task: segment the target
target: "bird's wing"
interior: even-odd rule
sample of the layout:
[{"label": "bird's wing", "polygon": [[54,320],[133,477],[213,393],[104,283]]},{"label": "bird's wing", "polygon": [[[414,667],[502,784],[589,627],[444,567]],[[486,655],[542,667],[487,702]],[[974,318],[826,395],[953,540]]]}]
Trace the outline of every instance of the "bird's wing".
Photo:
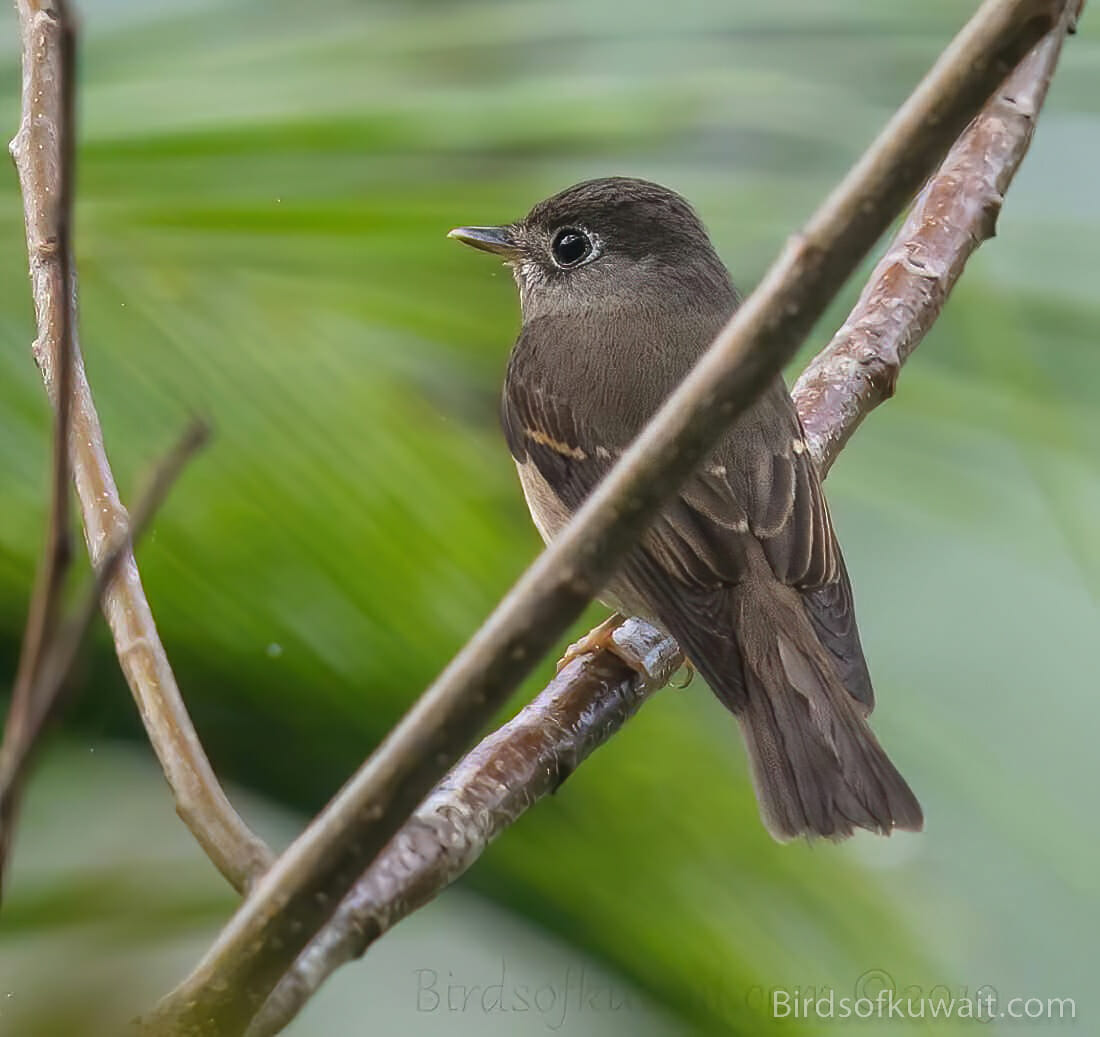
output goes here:
[{"label": "bird's wing", "polygon": [[[871,708],[873,693],[854,618],[852,592],[816,470],[807,450],[796,412],[781,382],[775,385],[734,432],[729,432],[706,463],[686,481],[677,498],[666,506],[624,568],[624,578],[654,604],[657,615],[680,608],[701,628],[729,621],[719,603],[725,589],[744,577],[753,540],[758,543],[777,580],[798,590],[818,637],[834,658],[838,675],[854,697]],[[569,513],[575,511],[613,464],[625,443],[604,442],[589,420],[564,399],[525,379],[508,379],[502,407],[502,421],[511,452],[520,464],[532,463]],[[729,637],[729,630],[714,629],[714,635]]]},{"label": "bird's wing", "polygon": [[569,402],[529,381],[510,379],[503,397],[501,415],[505,436],[511,452],[518,464],[533,464],[570,513],[576,510],[614,463],[619,448],[606,445],[584,419],[578,415]]},{"label": "bird's wing", "polygon": [[799,591],[815,632],[832,657],[839,677],[852,695],[870,709],[873,705],[873,691],[856,626],[851,586],[816,468],[809,454],[799,419],[783,384],[777,381],[734,435],[728,433],[711,460],[683,487],[680,499],[698,516],[714,554],[728,538],[719,535],[734,516],[760,545],[773,574],[781,582]]}]

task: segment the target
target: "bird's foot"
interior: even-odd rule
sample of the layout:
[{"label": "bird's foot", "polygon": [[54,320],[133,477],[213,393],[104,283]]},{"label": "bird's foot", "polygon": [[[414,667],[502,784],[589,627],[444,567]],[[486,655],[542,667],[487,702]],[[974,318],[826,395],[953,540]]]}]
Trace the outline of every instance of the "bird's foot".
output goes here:
[{"label": "bird's foot", "polygon": [[[575,659],[583,655],[607,650],[622,658],[612,637],[613,633],[625,622],[625,617],[615,612],[606,620],[590,631],[580,639],[569,646],[557,664],[556,672],[560,673],[562,669]],[[633,667],[629,660],[623,659]]]},{"label": "bird's foot", "polygon": [[611,653],[644,680],[658,686],[665,684],[680,670],[686,667],[689,673],[688,682],[694,675],[694,667],[684,660],[676,644],[668,634],[644,620],[624,617],[616,613],[568,648],[558,665],[558,672],[575,659],[583,655],[605,651]]}]

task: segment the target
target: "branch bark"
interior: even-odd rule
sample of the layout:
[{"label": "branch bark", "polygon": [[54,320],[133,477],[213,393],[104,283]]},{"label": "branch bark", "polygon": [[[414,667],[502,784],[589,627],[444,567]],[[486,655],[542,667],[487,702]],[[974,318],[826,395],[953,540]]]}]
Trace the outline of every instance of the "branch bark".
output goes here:
[{"label": "branch bark", "polygon": [[347,785],[266,874],[189,978],[163,1001],[148,1023],[155,1032],[176,1034],[241,1033],[308,940],[318,931],[361,873],[510,692],[599,589],[684,474],[702,460],[717,438],[790,358],[825,307],[899,209],[927,177],[983,102],[1065,10],[1065,0],[987,0],[865,155],[785,251],[699,363],[568,526],[531,567],[477,633]]},{"label": "branch bark", "polygon": [[676,642],[642,620],[630,618],[611,634],[617,650],[588,653],[573,659],[530,704],[466,755],[418,808],[341,903],[335,915],[297,959],[246,1031],[246,1037],[271,1037],[290,1023],[334,969],[363,953],[369,945],[405,917],[426,904],[473,865],[491,841],[545,795],[554,792],[593,751],[609,739],[682,666],[683,658]]},{"label": "branch bark", "polygon": [[[10,148],[22,188],[32,287],[38,332],[33,351],[54,409],[71,408],[70,459],[92,567],[100,569],[113,545],[127,542],[129,518],[121,502],[105,450],[101,428],[86,376],[75,330],[76,277],[63,274],[64,257],[59,249],[58,207],[53,202],[62,180],[64,142],[56,129],[63,124],[64,96],[72,75],[64,65],[63,33],[73,31],[67,8],[53,0],[17,0],[23,51],[22,118]],[[187,714],[151,612],[131,548],[127,547],[103,599],[104,612],[113,636],[119,660],[176,801],[176,809],[218,869],[241,892],[248,890],[273,859],[271,852],[235,812],[218,783]],[[71,327],[71,393],[61,391],[61,375],[51,343],[56,328]]]},{"label": "branch bark", "polygon": [[805,428],[807,442],[825,476],[833,460],[870,411],[893,395],[900,369],[934,323],[971,255],[983,241],[993,237],[1004,195],[1026,153],[1066,36],[1073,31],[1084,2],[1069,3],[1059,22],[1003,84],[953,148],[935,177],[926,185],[888,250],[873,270],[855,308],[825,349],[812,360],[791,390]]},{"label": "branch bark", "polygon": [[[273,1037],[289,1023],[337,967],[363,954],[374,941],[461,876],[493,840],[621,727],[684,661],[676,643],[634,618],[614,633],[618,654],[642,662],[649,676],[637,674],[607,649],[580,657],[568,666],[514,720],[486,738],[449,773],[383,850],[280,982],[247,1031],[247,1037]],[[1059,25],[1043,39],[998,90],[952,148],[874,270],[853,311],[827,346],[808,364],[793,392],[811,453],[824,476],[863,418],[892,395],[900,369],[939,315],[970,254],[994,233],[994,222],[1006,192],[1027,151],[1066,35],[1080,11],[1067,9]]]}]

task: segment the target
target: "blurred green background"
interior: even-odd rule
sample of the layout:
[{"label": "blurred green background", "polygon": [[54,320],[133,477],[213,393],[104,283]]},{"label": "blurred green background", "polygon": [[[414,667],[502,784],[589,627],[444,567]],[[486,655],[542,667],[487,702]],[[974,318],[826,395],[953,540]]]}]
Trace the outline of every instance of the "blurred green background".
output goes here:
[{"label": "blurred green background", "polygon": [[[496,397],[518,312],[507,271],[443,238],[452,225],[511,220],[544,195],[583,177],[621,173],[660,179],[694,200],[741,286],[747,288],[906,95],[976,3],[842,0],[435,2],[85,0],[77,243],[86,362],[124,494],[194,412],[214,421],[216,442],[186,473],[140,555],[149,597],[199,732],[247,818],[280,845],[331,795],[478,624],[538,549],[496,421]],[[1091,11],[1066,52],[1031,153],[1003,211],[997,240],[981,251],[888,405],[863,427],[829,478],[829,495],[857,591],[863,634],[880,698],[875,727],[926,806],[926,833],[811,847],[774,845],[759,824],[736,726],[700,684],[659,695],[630,726],[495,844],[464,881],[340,974],[289,1032],[301,1035],[839,1032],[846,1024],[772,1021],[766,991],[942,990],[1077,999],[1077,1027],[1095,1033],[1100,899],[1096,656],[1100,562],[1098,201],[1100,22]],[[234,898],[176,819],[101,628],[81,670],[82,700],[49,750],[30,793],[0,928],[0,1034],[109,1033],[184,974],[233,908]],[[0,671],[11,674],[44,521],[49,414],[28,347],[33,336],[18,185],[11,170],[0,179]],[[447,1010],[445,986],[544,989],[532,1011]],[[0,14],[0,128],[16,130],[19,75],[15,16]],[[807,348],[820,347],[859,291],[854,281]],[[861,1033],[974,1027],[866,1021]],[[579,976],[613,996],[577,1007]],[[512,708],[552,672],[546,662]],[[1012,1034],[1059,1025],[1008,1022]]]}]

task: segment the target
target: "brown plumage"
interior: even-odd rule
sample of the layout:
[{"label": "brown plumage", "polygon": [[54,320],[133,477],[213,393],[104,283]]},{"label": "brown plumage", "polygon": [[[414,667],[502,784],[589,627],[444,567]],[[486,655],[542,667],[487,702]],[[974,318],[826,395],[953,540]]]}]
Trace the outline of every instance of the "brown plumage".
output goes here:
[{"label": "brown plumage", "polygon": [[[679,494],[663,511],[602,597],[618,609],[650,619],[671,633],[742,727],[764,822],[778,840],[803,835],[843,838],[859,827],[881,832],[922,827],[921,807],[866,723],[874,697],[854,617],[851,588],[826,504],[792,401],[779,378],[726,434],[699,471],[687,473]],[[507,258],[519,287],[524,322],[508,366],[502,405],[503,426],[537,527],[548,540],[567,520],[715,337],[738,303],[736,291],[695,212],[678,194],[642,180],[611,178],[579,184],[537,205],[525,219],[502,228],[459,228],[452,236]]]}]

